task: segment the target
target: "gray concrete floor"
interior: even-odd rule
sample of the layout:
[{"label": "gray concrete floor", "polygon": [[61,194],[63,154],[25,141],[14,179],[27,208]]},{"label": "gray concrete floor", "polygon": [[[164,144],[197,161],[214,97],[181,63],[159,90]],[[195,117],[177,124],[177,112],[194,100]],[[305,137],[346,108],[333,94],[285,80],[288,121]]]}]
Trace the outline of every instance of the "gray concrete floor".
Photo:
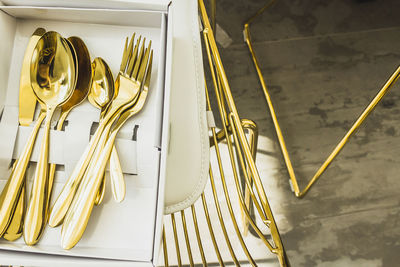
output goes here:
[{"label": "gray concrete floor", "polygon": [[[217,0],[217,22],[233,42],[220,50],[233,95],[241,117],[254,120],[259,126],[261,135],[257,162],[292,266],[400,266],[400,181],[399,177],[400,153],[400,85],[394,86],[309,193],[304,199],[296,199],[290,189],[287,173],[262,91],[246,46],[243,41],[243,22],[267,2],[256,0]],[[300,185],[303,188],[344,134],[400,63],[400,1],[354,1],[346,0],[324,1],[304,1],[278,0],[272,8],[255,21],[251,29],[255,48],[275,106]],[[266,250],[264,258],[272,258]]]}]

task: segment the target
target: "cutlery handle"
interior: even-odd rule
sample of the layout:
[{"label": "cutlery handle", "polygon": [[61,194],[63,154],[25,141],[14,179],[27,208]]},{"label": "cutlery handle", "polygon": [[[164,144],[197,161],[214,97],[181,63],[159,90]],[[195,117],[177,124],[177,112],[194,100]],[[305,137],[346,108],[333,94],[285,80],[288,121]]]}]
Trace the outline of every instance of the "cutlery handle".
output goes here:
[{"label": "cutlery handle", "polygon": [[[105,149],[97,149],[96,154],[93,159],[87,173],[84,178],[77,192],[70,209],[69,209],[64,221],[61,234],[62,236],[61,241],[63,249],[70,249],[75,246],[82,236],[85,230],[91,214],[95,201],[103,176],[108,160],[111,154],[112,149],[116,134],[114,131],[109,138],[104,148]],[[104,133],[102,137],[103,141],[107,139],[107,135]]]},{"label": "cutlery handle", "polygon": [[[95,153],[92,158],[92,160],[88,167],[88,169],[84,176],[85,178],[90,171],[94,163],[91,162],[96,162],[96,160],[104,147],[106,140],[107,142],[108,132],[111,127],[111,123],[106,130],[104,131],[102,139],[99,142],[99,144],[96,149]],[[101,179],[101,183],[97,194],[95,199],[95,203],[94,203],[96,206],[101,204],[104,198],[105,194],[106,181],[106,177],[105,170],[103,172],[103,176]]]},{"label": "cutlery handle", "polygon": [[61,224],[74,198],[76,192],[81,182],[87,168],[103,133],[108,134],[113,123],[118,117],[118,113],[116,113],[109,118],[101,120],[99,126],[90,142],[79,160],[66,184],[64,186],[61,192],[56,200],[54,205],[50,213],[49,220],[49,224],[51,227],[55,227]]},{"label": "cutlery handle", "polygon": [[68,210],[84,174],[92,156],[103,131],[106,125],[105,123],[100,123],[99,126],[79,160],[72,173],[56,200],[54,205],[51,210],[49,218],[49,224],[51,227],[55,227],[61,224]]},{"label": "cutlery handle", "polygon": [[[49,164],[48,185],[47,202],[47,206],[45,210],[45,217],[46,223],[48,218],[49,212],[49,208],[51,200],[52,191],[53,187],[55,174],[56,168],[56,164]],[[58,121],[56,129],[57,131],[61,131],[63,127],[63,125],[67,117],[71,110],[70,108],[68,111],[62,112]]]},{"label": "cutlery handle", "polygon": [[43,232],[46,222],[46,213],[48,194],[48,170],[49,140],[51,119],[55,109],[49,107],[46,113],[46,117],[40,152],[35,173],[30,197],[24,222],[24,231],[23,231],[25,243],[31,246],[38,242]]},{"label": "cutlery handle", "polygon": [[105,193],[106,179],[105,181],[106,177],[105,173],[104,172],[103,175],[102,181],[95,200],[95,204],[96,206],[101,204],[104,198]]},{"label": "cutlery handle", "polygon": [[41,124],[46,116],[46,114],[42,112],[37,120],[37,121],[27,142],[14,170],[11,175],[8,181],[6,186],[0,195],[0,236],[2,236],[6,230],[11,220],[11,217],[15,210],[17,204],[17,200],[20,195],[22,188],[26,169],[29,162],[35,140]]},{"label": "cutlery handle", "polygon": [[126,191],[125,181],[120,163],[119,157],[115,146],[113,146],[110,159],[110,176],[112,192],[115,200],[119,202],[123,201]]},{"label": "cutlery handle", "polygon": [[24,179],[24,184],[22,187],[22,189],[18,199],[17,205],[13,214],[12,213],[12,218],[10,223],[3,237],[7,240],[10,241],[14,241],[20,237],[21,237],[23,229],[23,222],[25,213],[26,197],[26,179]]},{"label": "cutlery handle", "polygon": [[[126,193],[126,188],[125,181],[117,152],[115,145],[113,145],[112,148],[110,160],[110,171],[111,185],[114,198],[117,202],[121,202],[124,198]],[[111,136],[113,136],[112,143],[114,144],[117,133],[120,129],[130,117],[137,113],[141,109],[133,108],[122,113],[116,123],[112,132]],[[146,94],[147,96],[147,91]]]}]

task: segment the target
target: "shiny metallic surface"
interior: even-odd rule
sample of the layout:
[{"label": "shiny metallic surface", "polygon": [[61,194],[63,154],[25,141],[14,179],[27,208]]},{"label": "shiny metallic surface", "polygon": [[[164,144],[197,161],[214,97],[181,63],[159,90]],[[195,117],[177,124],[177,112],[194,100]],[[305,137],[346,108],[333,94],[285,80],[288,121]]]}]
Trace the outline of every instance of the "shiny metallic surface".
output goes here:
[{"label": "shiny metallic surface", "polygon": [[[93,77],[92,86],[88,98],[93,105],[102,107],[102,119],[96,132],[77,164],[73,172],[67,182],[64,186],[62,191],[57,198],[51,210],[49,218],[49,225],[52,227],[56,227],[62,223],[76,192],[92,156],[100,139],[101,135],[109,120],[113,118],[112,115],[108,117],[104,115],[111,100],[114,96],[110,93],[115,92],[112,74],[106,62],[100,58],[96,58],[92,65]],[[99,194],[98,201],[100,201],[102,196],[104,191],[100,191]]]},{"label": "shiny metallic surface", "polygon": [[39,101],[46,104],[50,109],[66,102],[70,97],[75,87],[76,78],[75,65],[75,51],[72,52],[66,40],[61,37],[62,36],[55,32],[46,32],[39,40],[33,52],[30,69],[31,77],[31,82],[33,90],[38,100]]},{"label": "shiny metallic surface", "polygon": [[[61,111],[60,117],[57,124],[57,130],[62,130],[64,123],[68,115],[73,108],[80,104],[86,99],[92,84],[92,70],[90,56],[89,52],[84,42],[78,37],[69,37],[67,40],[70,42],[76,54],[77,68],[77,78],[74,91],[68,101],[60,106]],[[44,217],[48,218],[49,208],[50,203],[51,199],[52,190],[56,168],[56,164],[49,164],[48,183],[48,196],[46,204],[48,206],[45,210],[46,216]]]},{"label": "shiny metallic surface", "polygon": [[76,55],[65,40],[57,32],[46,32],[38,42],[32,56],[31,65],[31,81],[33,90],[39,102],[45,104],[46,110],[45,130],[42,140],[38,163],[34,176],[31,194],[29,201],[25,218],[23,232],[25,243],[32,246],[38,242],[46,225],[47,216],[49,183],[48,182],[48,167],[49,139],[51,119],[56,108],[69,100],[75,88],[77,74],[76,73]]},{"label": "shiny metallic surface", "polygon": [[106,62],[101,58],[95,58],[92,64],[93,72],[93,81],[88,98],[91,104],[96,107],[102,110],[102,114],[106,108],[111,102],[115,96],[115,92],[114,81],[111,71],[108,66]]},{"label": "shiny metallic surface", "polygon": [[[19,101],[19,111],[18,116],[20,126],[29,126],[33,121],[37,100],[31,87],[30,76],[30,62],[33,51],[39,39],[46,31],[42,28],[37,28],[29,40],[25,53],[22,65],[20,82]],[[4,236],[5,240],[13,241],[19,238],[22,234],[23,221],[25,213],[26,197],[26,186],[23,186],[12,220]],[[16,161],[13,166],[13,169],[16,165]]]},{"label": "shiny metallic surface", "polygon": [[[277,227],[260,177],[243,129],[239,117],[236,106],[231,93],[230,88],[214,38],[205,12],[204,4],[200,1],[199,3],[204,25],[204,38],[215,90],[219,104],[219,109],[226,134],[228,137],[226,125],[230,124],[232,128],[236,128],[237,132],[234,136],[237,140],[236,146],[243,151],[243,158],[252,174],[255,188],[259,199],[253,199],[258,201],[263,211],[260,216],[265,216],[268,221],[268,225],[266,225],[270,230],[272,238],[274,242],[274,247],[268,242],[265,243],[272,253],[276,253],[282,266],[286,266],[290,264],[285,260],[285,253],[279,232]],[[243,249],[250,263],[254,262],[245,244],[237,227],[235,227],[236,232]],[[231,139],[227,137],[230,158],[233,165],[235,165],[234,160],[233,149],[229,144]],[[234,215],[231,208],[229,208],[231,217],[235,225]],[[212,66],[214,66],[218,74],[218,81],[217,79]],[[226,198],[228,197],[226,186],[223,186]],[[226,119],[226,116],[229,116],[229,123]],[[232,168],[235,174],[236,168]],[[221,101],[224,96],[225,101]],[[237,180],[237,174],[234,179]],[[221,91],[223,94],[219,95]],[[226,108],[224,107],[226,101]]]},{"label": "shiny metallic surface", "polygon": [[[92,64],[95,78],[95,82],[90,91],[89,98],[89,102],[94,106],[102,110],[100,120],[104,119],[105,112],[113,99],[115,98],[118,92],[115,89],[114,82],[111,71],[103,59],[97,57]],[[117,202],[121,202],[125,195],[125,183],[115,183],[115,181],[122,180],[123,182],[123,175],[119,160],[119,157],[114,145],[113,152],[110,159],[110,173],[112,188],[121,187],[119,191],[112,190],[114,197]],[[105,174],[94,204],[100,205],[104,197],[105,189]],[[124,52],[124,56],[121,65],[125,66],[130,55]],[[132,50],[133,39],[131,39],[129,46]],[[128,48],[126,42],[125,51],[132,51]],[[115,192],[121,192],[121,194],[115,194]]]},{"label": "shiny metallic surface", "polygon": [[120,76],[121,82],[119,85],[120,94],[122,92],[138,95],[133,100],[130,105],[121,112],[119,117],[111,129],[111,122],[106,126],[99,143],[93,156],[72,203],[65,217],[62,229],[62,239],[61,244],[64,249],[70,249],[75,246],[82,236],[85,230],[91,214],[99,187],[101,183],[104,171],[111,154],[115,139],[118,132],[125,122],[131,117],[139,112],[143,107],[147,98],[150,82],[153,53],[149,44],[138,60],[137,66],[139,65],[137,72],[133,72],[132,76],[128,76],[123,73]]},{"label": "shiny metallic surface", "polygon": [[[95,82],[92,85],[88,98],[90,103],[101,110],[100,120],[102,120],[104,116],[105,112],[107,108],[115,97],[117,93],[115,90],[114,81],[111,71],[106,62],[101,58],[95,58],[92,64]],[[104,198],[105,190],[105,173],[98,194],[95,201],[95,205],[99,205]]]},{"label": "shiny metallic surface", "polygon": [[30,39],[26,49],[21,70],[20,86],[19,101],[19,121],[20,125],[24,126],[28,126],[32,123],[34,115],[37,100],[31,87],[30,72],[30,61],[35,47],[37,43],[41,37],[46,31],[42,28],[38,28],[33,34]]},{"label": "shiny metallic surface", "polygon": [[20,196],[16,205],[14,213],[12,214],[12,218],[8,227],[6,231],[3,236],[3,238],[9,241],[14,241],[21,237],[22,236],[23,228],[23,223],[25,214],[26,200],[26,182],[25,180],[25,185],[22,186],[22,190],[21,191]]},{"label": "shiny metallic surface", "polygon": [[36,137],[42,123],[46,116],[46,112],[41,112],[41,113],[34,126],[22,153],[15,166],[4,188],[0,195],[0,236],[3,236],[9,225],[22,192],[25,185],[25,174],[33,148]]}]

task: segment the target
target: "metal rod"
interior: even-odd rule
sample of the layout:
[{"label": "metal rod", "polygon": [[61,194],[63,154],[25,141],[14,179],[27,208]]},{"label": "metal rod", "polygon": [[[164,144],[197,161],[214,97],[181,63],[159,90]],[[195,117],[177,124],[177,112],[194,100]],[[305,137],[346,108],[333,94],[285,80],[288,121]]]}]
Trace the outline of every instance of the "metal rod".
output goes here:
[{"label": "metal rod", "polygon": [[204,194],[204,192],[201,196],[203,207],[203,208],[205,215],[207,221],[208,227],[213,244],[219,263],[221,266],[225,266],[220,253],[218,245],[216,241],[215,235],[213,229],[210,218],[208,210],[207,203]]},{"label": "metal rod", "polygon": [[238,261],[229,238],[224,221],[219,203],[218,197],[216,192],[214,179],[212,171],[210,166],[209,174],[214,198],[214,203],[217,211],[218,217],[223,234],[230,253],[232,258],[232,259],[237,266],[240,266],[239,261]]},{"label": "metal rod", "polygon": [[163,225],[162,234],[163,249],[164,261],[164,266],[167,267],[169,266],[168,261],[168,253],[166,239],[165,231],[165,227]]},{"label": "metal rod", "polygon": [[189,235],[188,234],[186,220],[184,210],[181,210],[181,213],[182,227],[184,231],[184,233],[186,244],[188,254],[190,265],[191,266],[193,267],[194,265],[192,253],[189,239]]},{"label": "metal rod", "polygon": [[203,266],[207,266],[207,262],[206,260],[204,251],[202,243],[200,236],[200,234],[198,224],[197,217],[194,204],[191,207],[193,221],[194,223],[195,231],[198,245],[201,257],[203,265]]},{"label": "metal rod", "polygon": [[[263,208],[264,209],[268,219],[271,221],[270,225],[271,235],[275,244],[279,260],[281,261],[282,255],[285,255],[283,244],[270,207],[257,169],[254,160],[253,160],[251,151],[242,127],[238,127],[238,137],[243,147],[244,156],[253,175],[253,179]],[[207,15],[203,1],[199,0],[199,6],[204,29],[203,34],[206,43],[206,47],[211,46],[207,52],[208,55],[212,54],[214,64],[221,82],[226,103],[230,111],[234,115],[235,123],[240,124],[240,119],[233,98],[218,50]],[[287,265],[281,262],[282,267]]]},{"label": "metal rod", "polygon": [[174,237],[175,243],[176,252],[178,265],[179,267],[182,266],[180,250],[179,246],[179,242],[177,232],[176,222],[175,220],[175,216],[172,212],[171,217],[171,221],[173,228]]},{"label": "metal rod", "polygon": [[343,148],[353,134],[360,126],[388,91],[395,83],[399,77],[400,73],[400,65],[387,81],[375,97],[365,109],[349,130],[340,141],[320,167],[303,190],[300,190],[294,170],[286,145],[277,117],[268,89],[252,44],[250,32],[250,24],[256,17],[260,15],[271,6],[274,1],[271,1],[263,7],[244,24],[244,31],[245,39],[259,79],[262,89],[264,93],[278,139],[285,163],[295,196],[300,198],[304,196],[316,182]]},{"label": "metal rod", "polygon": [[[226,126],[227,122],[225,121],[224,114],[226,114],[221,98],[219,97],[220,91],[220,81],[216,77],[213,67],[213,62],[210,56],[210,49],[209,44],[206,33],[204,33],[204,40],[206,49],[208,56],[210,68],[215,91],[217,97],[221,118],[224,126],[225,134],[227,137],[226,141],[229,139],[229,135],[227,131]],[[229,239],[227,234],[225,225],[222,216],[220,209],[218,198],[216,192],[214,180],[211,165],[209,173],[211,185],[214,197],[215,204],[220,222],[224,235],[226,241],[233,260],[235,264],[240,265],[233,250]],[[244,251],[250,262],[254,262],[245,244],[238,228],[236,220],[233,213],[229,198],[227,194],[224,195],[227,201],[228,209],[238,237]],[[217,156],[219,173],[222,181],[225,181],[223,168],[222,164],[218,145],[215,145],[215,151]],[[211,128],[213,134],[214,144],[218,143],[217,141],[215,127]],[[236,171],[236,168],[231,168],[235,171]],[[225,186],[224,191],[225,193]]]}]

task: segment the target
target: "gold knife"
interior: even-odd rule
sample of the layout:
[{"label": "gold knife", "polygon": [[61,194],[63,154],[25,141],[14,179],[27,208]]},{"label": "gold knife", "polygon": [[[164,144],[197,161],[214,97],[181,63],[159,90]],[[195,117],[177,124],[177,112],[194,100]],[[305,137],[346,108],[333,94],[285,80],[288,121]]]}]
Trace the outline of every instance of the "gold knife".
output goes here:
[{"label": "gold knife", "polygon": [[[33,51],[38,41],[47,30],[38,27],[32,35],[29,41],[25,52],[21,70],[19,97],[19,124],[22,126],[28,126],[32,123],[34,116],[37,100],[31,87],[30,76],[30,64]],[[11,241],[18,239],[22,234],[25,211],[26,195],[26,183],[22,188],[15,211],[12,216],[11,221],[3,237],[8,240]],[[15,161],[14,166],[17,165]]]}]

